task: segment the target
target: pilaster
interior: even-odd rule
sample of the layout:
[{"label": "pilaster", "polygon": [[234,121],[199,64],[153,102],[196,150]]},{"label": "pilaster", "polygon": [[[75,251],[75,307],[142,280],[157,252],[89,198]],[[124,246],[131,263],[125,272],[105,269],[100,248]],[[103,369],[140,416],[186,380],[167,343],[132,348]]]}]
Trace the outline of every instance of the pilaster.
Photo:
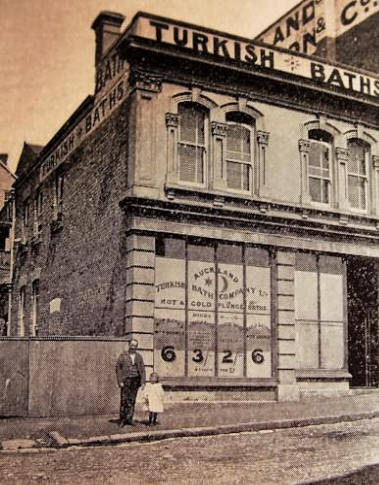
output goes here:
[{"label": "pilaster", "polygon": [[342,209],[348,209],[347,192],[347,171],[348,151],[346,148],[336,147],[336,156],[338,179],[338,206]]},{"label": "pilaster", "polygon": [[124,329],[125,335],[129,338],[134,338],[138,340],[141,351],[149,362],[153,363],[154,333],[154,320],[155,268],[155,237],[132,234],[127,237],[126,289],[125,294],[125,325]]},{"label": "pilaster", "polygon": [[373,172],[372,197],[372,210],[373,214],[378,215],[379,215],[379,156],[375,155],[372,158],[373,168]]},{"label": "pilaster", "polygon": [[277,256],[277,322],[278,327],[277,332],[277,354],[278,358],[277,375],[278,379],[277,398],[280,401],[294,401],[299,400],[299,389],[296,380],[295,370],[296,366],[295,322],[294,299],[294,276],[295,252],[278,251]]},{"label": "pilaster", "polygon": [[228,125],[226,123],[216,122],[212,122],[211,125],[212,140],[213,146],[213,167],[214,172],[212,177],[213,183],[215,189],[226,189],[227,185],[226,176],[226,162],[225,158],[226,146],[226,141]]},{"label": "pilaster", "polygon": [[311,201],[309,193],[308,168],[309,157],[310,145],[310,141],[306,139],[300,139],[299,142],[300,164],[301,184],[301,203],[308,205]]},{"label": "pilaster", "polygon": [[166,113],[165,118],[166,122],[167,134],[167,179],[166,179],[168,183],[177,183],[179,170],[178,163],[177,151],[178,135],[179,119],[179,115],[175,113]]},{"label": "pilaster", "polygon": [[269,133],[261,130],[256,133],[258,152],[257,163],[256,163],[255,186],[255,192],[257,196],[261,195],[264,190],[266,183],[266,152],[269,140]]},{"label": "pilaster", "polygon": [[148,187],[155,187],[155,181],[156,171],[155,160],[156,144],[155,140],[156,124],[156,101],[157,95],[161,90],[161,79],[158,75],[133,67],[130,72],[129,78],[131,102],[131,107],[129,123],[129,150],[130,158],[128,178],[128,185],[131,187],[136,185]]}]

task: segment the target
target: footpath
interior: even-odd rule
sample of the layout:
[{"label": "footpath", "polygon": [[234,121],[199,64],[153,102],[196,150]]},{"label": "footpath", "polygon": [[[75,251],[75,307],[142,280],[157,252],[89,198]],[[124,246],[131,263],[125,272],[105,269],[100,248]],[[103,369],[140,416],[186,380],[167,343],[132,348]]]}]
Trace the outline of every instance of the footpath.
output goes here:
[{"label": "footpath", "polygon": [[177,437],[209,435],[278,429],[374,418],[379,417],[379,389],[372,390],[352,391],[348,396],[328,398],[316,398],[294,402],[267,402],[251,401],[217,402],[190,402],[166,403],[165,411],[159,418],[160,423],[155,426],[147,426],[146,415],[137,404],[134,425],[119,428],[117,416],[88,416],[41,418],[12,418],[0,417],[0,453],[37,452],[72,446],[92,446],[158,440]]}]

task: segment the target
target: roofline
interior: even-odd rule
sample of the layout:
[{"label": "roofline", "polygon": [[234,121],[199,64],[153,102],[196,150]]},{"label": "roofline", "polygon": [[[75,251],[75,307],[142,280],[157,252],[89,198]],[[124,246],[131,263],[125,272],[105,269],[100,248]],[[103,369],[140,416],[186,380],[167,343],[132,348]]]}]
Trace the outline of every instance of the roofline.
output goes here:
[{"label": "roofline", "polygon": [[76,124],[77,118],[79,118],[82,112],[86,112],[89,106],[93,104],[94,99],[94,95],[88,95],[83,101],[70,116],[58,130],[44,147],[38,155],[38,159],[44,158],[56,145],[58,141],[62,138],[67,131]]},{"label": "roofline", "polygon": [[2,162],[0,162],[0,166],[3,167],[16,181],[17,177],[16,174],[15,174],[9,169],[8,165],[7,165]]},{"label": "roofline", "polygon": [[53,136],[37,156],[35,163],[31,166],[29,170],[22,175],[23,176],[17,178],[15,182],[18,185],[23,182],[41,161],[47,157],[54,149],[58,145],[62,138],[66,135],[69,130],[75,126],[79,118],[82,118],[88,111],[91,105],[93,105],[94,97],[93,95],[88,95],[61,127]]}]

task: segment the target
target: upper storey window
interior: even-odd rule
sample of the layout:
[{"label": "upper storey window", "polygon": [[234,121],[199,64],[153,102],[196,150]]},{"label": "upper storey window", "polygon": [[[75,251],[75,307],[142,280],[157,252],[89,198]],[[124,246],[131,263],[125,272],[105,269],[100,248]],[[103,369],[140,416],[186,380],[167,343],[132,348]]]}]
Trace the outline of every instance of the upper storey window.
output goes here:
[{"label": "upper storey window", "polygon": [[226,120],[228,122],[226,142],[226,182],[228,188],[240,191],[250,191],[252,183],[252,165],[253,139],[252,119],[248,116],[242,113],[233,113],[227,113]]},{"label": "upper storey window", "polygon": [[180,181],[202,185],[205,183],[207,124],[208,117],[207,112],[203,107],[195,103],[182,103],[178,106],[179,122],[178,160],[179,162],[179,175]]},{"label": "upper storey window", "polygon": [[308,165],[309,190],[311,201],[328,205],[331,201],[331,194],[332,172],[331,168],[332,156],[332,146],[333,138],[329,133],[316,129],[311,131],[310,129],[309,136],[310,143]]},{"label": "upper storey window", "polygon": [[370,155],[370,148],[368,144],[361,140],[357,139],[350,139],[348,142],[347,176],[348,202],[350,207],[354,209],[367,210],[368,171],[368,163]]}]

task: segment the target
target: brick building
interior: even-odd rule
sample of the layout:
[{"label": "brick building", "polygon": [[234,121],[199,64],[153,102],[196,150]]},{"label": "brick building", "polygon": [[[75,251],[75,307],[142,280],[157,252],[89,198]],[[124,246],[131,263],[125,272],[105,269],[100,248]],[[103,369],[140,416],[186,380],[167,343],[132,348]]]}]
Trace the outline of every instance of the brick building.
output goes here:
[{"label": "brick building", "polygon": [[9,240],[12,216],[11,211],[10,196],[13,183],[16,177],[10,170],[8,166],[8,154],[0,154],[0,336],[6,336],[8,331],[9,292],[10,290],[10,247]]},{"label": "brick building", "polygon": [[[121,33],[122,15],[103,11],[92,24],[96,34],[96,75],[94,96],[88,96],[43,150],[24,150],[15,185],[15,256],[10,334],[15,337],[30,336],[32,341],[56,340],[101,342],[105,339],[138,339],[148,368],[160,373],[170,396],[298,399],[302,392],[346,392],[351,385],[374,386],[378,383],[377,345],[378,341],[379,137],[378,115],[379,81],[377,74],[295,53],[242,38],[139,12]],[[76,360],[81,357],[71,351],[64,358]]]},{"label": "brick building", "polygon": [[372,71],[379,72],[379,63],[377,53],[379,49],[379,32],[377,26],[379,22],[379,4],[377,0],[302,0],[295,6],[257,36],[257,40],[276,46],[311,55],[318,56]]}]

